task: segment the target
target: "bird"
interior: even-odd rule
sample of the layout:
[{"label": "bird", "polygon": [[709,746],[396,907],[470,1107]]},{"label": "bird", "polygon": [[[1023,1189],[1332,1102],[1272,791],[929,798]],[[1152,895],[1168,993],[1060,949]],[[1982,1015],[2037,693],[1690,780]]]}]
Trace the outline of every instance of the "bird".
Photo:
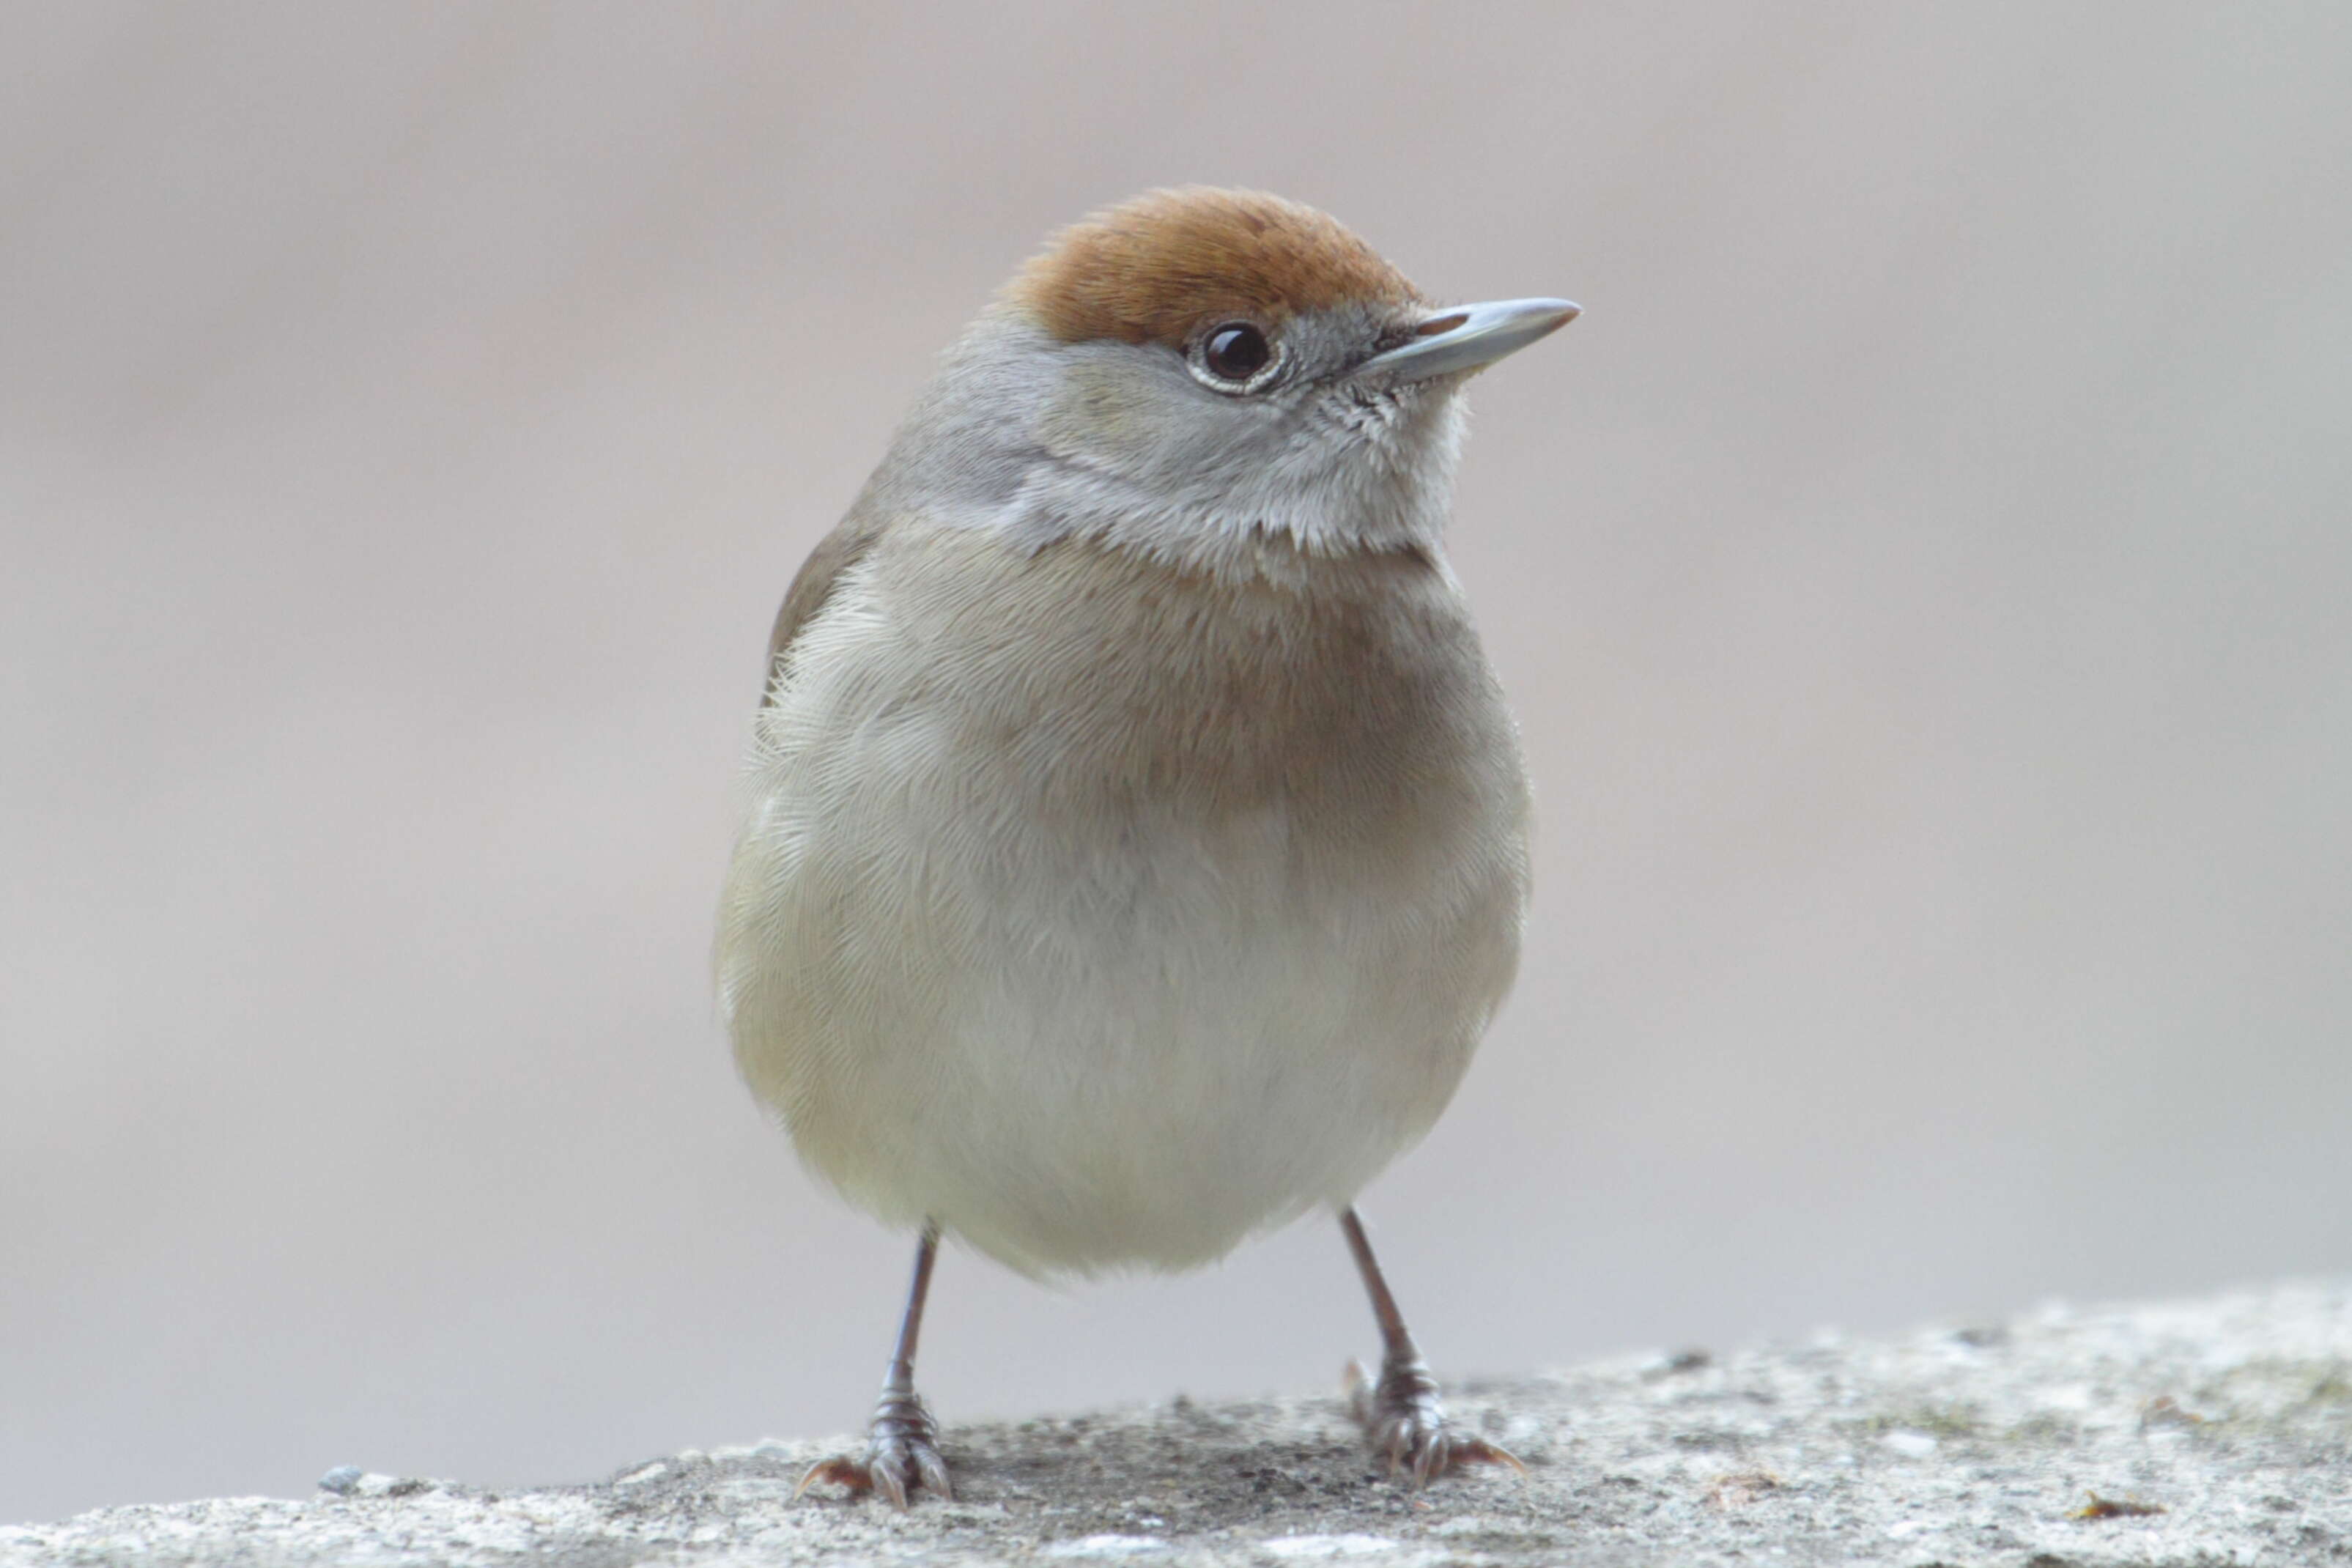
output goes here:
[{"label": "bird", "polygon": [[1529,888],[1530,792],[1516,725],[1444,548],[1470,376],[1578,316],[1564,299],[1434,304],[1352,231],[1317,208],[1259,191],[1160,188],[1099,210],[1051,236],[950,347],[844,518],[798,570],[774,622],[714,944],[717,1002],[742,1077],[818,1178],[917,1243],[912,1281],[863,1450],[820,1460],[802,1479],[907,1505],[917,1491],[954,1496],[938,1425],[913,1382],[918,1337],[942,1237],[1039,1279],[1196,1268],[1318,1207],[1337,1216],[1383,1339],[1379,1377],[1350,1366],[1350,1405],[1374,1456],[1417,1486],[1469,1463],[1518,1461],[1450,1422],[1354,1206],[1359,1191],[1437,1121],[1515,977]]}]

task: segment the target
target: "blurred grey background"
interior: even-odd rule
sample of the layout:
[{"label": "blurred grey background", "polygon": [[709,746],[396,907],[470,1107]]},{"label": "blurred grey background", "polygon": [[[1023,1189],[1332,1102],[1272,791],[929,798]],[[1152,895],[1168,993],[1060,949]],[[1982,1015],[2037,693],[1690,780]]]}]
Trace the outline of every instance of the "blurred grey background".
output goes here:
[{"label": "blurred grey background", "polygon": [[[884,1359],[909,1247],[814,1187],[737,1086],[705,992],[708,935],[769,616],[798,560],[847,503],[940,349],[1051,226],[1149,184],[1201,180],[1269,187],[1333,210],[1440,295],[1568,294],[1587,317],[1479,383],[1455,550],[1528,733],[1546,822],[1526,976],[1448,1121],[1366,1197],[1405,1304],[1444,1373],[1517,1370],[1599,1352],[1996,1313],[2049,1296],[2134,1296],[2352,1266],[2352,14],[2340,5],[1265,6],[145,5],[79,1],[0,8],[0,1518],[211,1493],[302,1493],[334,1463],[500,1484],[588,1477],[671,1448],[855,1427]],[[947,1420],[1156,1397],[1328,1386],[1374,1336],[1339,1238],[1312,1222],[1198,1276],[1044,1291],[960,1252],[941,1264],[921,1381]]]}]

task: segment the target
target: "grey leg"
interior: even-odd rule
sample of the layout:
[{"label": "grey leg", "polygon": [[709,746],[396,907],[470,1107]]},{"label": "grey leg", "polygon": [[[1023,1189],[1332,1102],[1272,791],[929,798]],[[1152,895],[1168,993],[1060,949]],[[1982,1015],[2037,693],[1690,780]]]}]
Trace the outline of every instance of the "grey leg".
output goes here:
[{"label": "grey leg", "polygon": [[863,1457],[837,1456],[818,1462],[803,1474],[793,1494],[796,1498],[819,1480],[843,1484],[856,1495],[877,1490],[896,1507],[908,1507],[910,1490],[922,1486],[946,1500],[953,1496],[947,1468],[938,1447],[938,1428],[913,1385],[913,1366],[939,1237],[937,1224],[927,1224],[919,1239],[908,1296],[896,1347],[869,1426],[869,1442]]},{"label": "grey leg", "polygon": [[1417,1487],[1465,1463],[1499,1462],[1524,1472],[1524,1466],[1505,1449],[1452,1427],[1444,1416],[1434,1379],[1422,1357],[1374,1255],[1361,1220],[1351,1206],[1339,1212],[1339,1223],[1360,1271],[1383,1341],[1382,1366],[1377,1383],[1365,1376],[1360,1366],[1350,1366],[1350,1404],[1372,1449],[1386,1459],[1391,1474],[1410,1472]]}]

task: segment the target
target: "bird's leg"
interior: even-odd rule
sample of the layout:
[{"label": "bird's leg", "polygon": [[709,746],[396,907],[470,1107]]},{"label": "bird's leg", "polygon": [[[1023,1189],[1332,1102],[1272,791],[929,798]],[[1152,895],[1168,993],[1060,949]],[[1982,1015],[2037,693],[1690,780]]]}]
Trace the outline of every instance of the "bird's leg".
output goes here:
[{"label": "bird's leg", "polygon": [[866,1451],[862,1457],[837,1456],[818,1462],[803,1474],[793,1494],[795,1499],[818,1481],[837,1482],[858,1495],[877,1490],[899,1509],[908,1506],[910,1491],[919,1485],[945,1500],[953,1498],[947,1467],[938,1447],[938,1427],[913,1386],[913,1365],[921,1321],[939,1239],[938,1225],[927,1222],[919,1239],[909,1292],[897,1344],[871,1420]]},{"label": "bird's leg", "polygon": [[1496,1462],[1524,1472],[1525,1466],[1505,1449],[1451,1426],[1444,1416],[1434,1379],[1422,1357],[1375,1258],[1360,1219],[1351,1206],[1341,1210],[1339,1218],[1364,1284],[1383,1340],[1383,1363],[1377,1383],[1369,1378],[1359,1363],[1349,1365],[1349,1392],[1351,1407],[1374,1453],[1384,1458],[1391,1474],[1411,1473],[1416,1487],[1468,1462]]}]

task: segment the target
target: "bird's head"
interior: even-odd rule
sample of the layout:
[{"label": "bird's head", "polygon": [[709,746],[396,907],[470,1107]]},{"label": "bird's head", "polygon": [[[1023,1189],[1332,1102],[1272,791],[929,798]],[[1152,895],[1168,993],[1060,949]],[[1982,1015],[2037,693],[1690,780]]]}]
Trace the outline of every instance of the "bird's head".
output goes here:
[{"label": "bird's head", "polygon": [[1571,321],[1579,307],[1546,298],[1439,308],[1346,227],[1317,210],[1264,194],[1195,187],[1150,192],[1072,225],[1026,264],[951,352],[940,376],[901,433],[877,483],[950,521],[1002,529],[1037,545],[1081,534],[1190,565],[1214,566],[1255,538],[1283,538],[1311,554],[1433,546],[1444,524],[1462,426],[1461,388],[1471,374]]}]

